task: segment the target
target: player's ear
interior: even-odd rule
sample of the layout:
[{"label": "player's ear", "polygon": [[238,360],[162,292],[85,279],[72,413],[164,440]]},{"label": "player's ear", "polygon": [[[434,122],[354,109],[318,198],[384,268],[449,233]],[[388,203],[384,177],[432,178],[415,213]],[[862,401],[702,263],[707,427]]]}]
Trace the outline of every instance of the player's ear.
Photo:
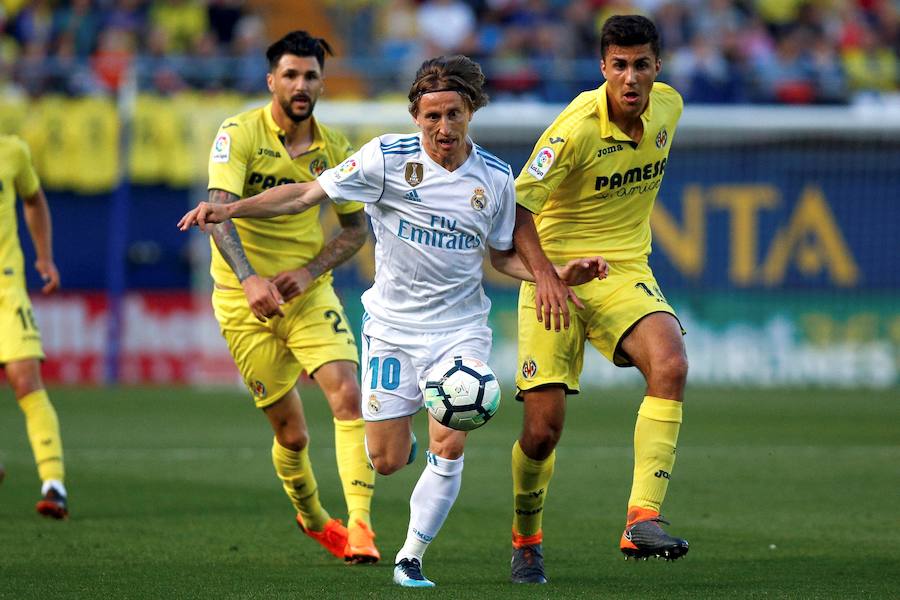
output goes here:
[{"label": "player's ear", "polygon": [[268,89],[270,93],[274,93],[274,75],[270,72],[269,71],[266,75],[266,80]]}]

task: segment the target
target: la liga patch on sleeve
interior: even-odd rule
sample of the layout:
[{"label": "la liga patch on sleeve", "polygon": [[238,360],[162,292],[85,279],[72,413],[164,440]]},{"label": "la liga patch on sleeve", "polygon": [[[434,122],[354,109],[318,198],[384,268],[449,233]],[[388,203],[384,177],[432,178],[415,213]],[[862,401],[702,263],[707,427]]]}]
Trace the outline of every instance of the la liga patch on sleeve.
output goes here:
[{"label": "la liga patch on sleeve", "polygon": [[555,153],[551,147],[542,147],[537,153],[534,159],[528,168],[527,172],[537,180],[542,180],[552,165],[555,159]]},{"label": "la liga patch on sleeve", "polygon": [[211,160],[217,163],[228,163],[230,156],[230,150],[231,142],[229,134],[220,131],[215,140]]}]

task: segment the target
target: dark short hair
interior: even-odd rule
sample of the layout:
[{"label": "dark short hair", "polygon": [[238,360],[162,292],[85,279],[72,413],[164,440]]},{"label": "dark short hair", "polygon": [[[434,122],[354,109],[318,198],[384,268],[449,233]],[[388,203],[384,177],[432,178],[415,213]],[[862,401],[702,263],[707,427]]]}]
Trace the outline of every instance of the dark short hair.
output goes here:
[{"label": "dark short hair", "polygon": [[326,52],[330,55],[334,55],[332,48],[325,39],[311,36],[307,31],[297,30],[289,33],[268,47],[266,57],[269,63],[270,71],[274,71],[283,55],[290,54],[302,57],[315,57],[321,69],[324,69],[324,61]]},{"label": "dark short hair", "polygon": [[442,91],[455,91],[461,95],[472,113],[488,103],[489,97],[483,90],[485,79],[482,69],[478,63],[463,55],[449,55],[436,57],[424,61],[418,70],[408,95],[409,103],[409,112],[415,116],[418,111],[418,103],[421,96],[427,93]]},{"label": "dark short hair", "polygon": [[657,58],[660,56],[660,45],[658,32],[653,22],[645,17],[638,15],[616,15],[611,17],[604,23],[601,33],[601,58],[605,59],[608,48],[613,45],[624,47],[650,44],[652,51]]}]

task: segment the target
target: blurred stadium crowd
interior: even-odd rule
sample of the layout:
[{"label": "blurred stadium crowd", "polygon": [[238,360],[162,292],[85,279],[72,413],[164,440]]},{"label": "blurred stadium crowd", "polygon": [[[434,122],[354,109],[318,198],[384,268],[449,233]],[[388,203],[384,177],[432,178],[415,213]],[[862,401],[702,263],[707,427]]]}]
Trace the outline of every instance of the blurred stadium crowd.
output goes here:
[{"label": "blurred stadium crowd", "polygon": [[[900,41],[900,1],[889,0],[301,0],[297,11],[320,10],[331,19],[341,53],[338,64],[361,77],[366,97],[405,88],[407,74],[425,57],[454,51],[467,54],[483,62],[494,97],[513,97],[562,102],[597,83],[598,31],[609,14],[640,13],[653,17],[663,36],[664,79],[674,84],[690,103],[845,103],[868,94],[898,92]],[[227,89],[247,93],[265,92],[261,69],[265,69],[263,54],[268,41],[263,3],[241,0],[5,0],[0,11],[0,84],[7,95],[37,96],[55,91],[77,96],[115,91],[128,65],[135,65],[140,90],[169,94],[186,89],[212,90]],[[299,16],[293,27],[305,27]]]}]

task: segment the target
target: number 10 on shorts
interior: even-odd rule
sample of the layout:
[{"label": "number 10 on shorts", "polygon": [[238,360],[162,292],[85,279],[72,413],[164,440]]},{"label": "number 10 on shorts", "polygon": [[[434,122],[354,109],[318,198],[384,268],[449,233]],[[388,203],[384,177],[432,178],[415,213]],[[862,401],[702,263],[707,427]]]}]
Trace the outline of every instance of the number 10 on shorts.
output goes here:
[{"label": "number 10 on shorts", "polygon": [[388,390],[396,390],[400,384],[400,379],[401,363],[397,358],[391,357],[387,357],[382,360],[380,357],[371,357],[368,365],[368,369],[371,374],[370,389],[374,390],[379,388],[379,381],[381,389]]}]

